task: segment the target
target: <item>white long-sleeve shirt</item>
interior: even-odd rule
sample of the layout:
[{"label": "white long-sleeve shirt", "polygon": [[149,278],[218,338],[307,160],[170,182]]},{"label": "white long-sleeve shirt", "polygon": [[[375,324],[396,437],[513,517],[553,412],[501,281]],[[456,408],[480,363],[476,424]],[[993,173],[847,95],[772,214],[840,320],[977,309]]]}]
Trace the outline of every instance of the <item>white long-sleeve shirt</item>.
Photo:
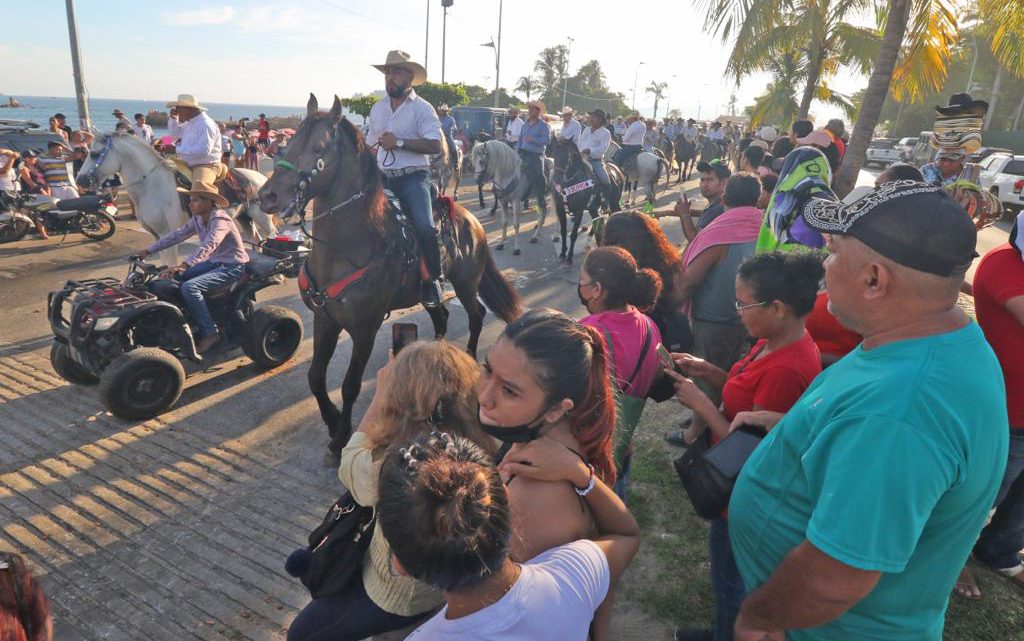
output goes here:
[{"label": "white long-sleeve shirt", "polygon": [[221,139],[219,128],[213,119],[205,112],[201,112],[199,115],[183,123],[172,117],[168,121],[168,127],[172,135],[176,138],[180,138],[180,142],[176,147],[177,155],[191,167],[202,165],[220,163],[222,154]]},{"label": "white long-sleeve shirt", "polygon": [[506,140],[514,143],[518,142],[524,122],[518,115],[515,119],[510,119],[506,127],[505,136]]},{"label": "white long-sleeve shirt", "polygon": [[564,124],[559,134],[559,138],[570,140],[578,144],[580,135],[582,131],[582,125],[577,121],[572,119],[566,124]]},{"label": "white long-sleeve shirt", "polygon": [[622,145],[642,145],[644,141],[644,137],[647,129],[645,123],[638,120],[628,126],[622,137]]},{"label": "white long-sleeve shirt", "polygon": [[582,151],[589,150],[589,156],[593,159],[601,159],[605,154],[611,141],[611,134],[606,127],[600,127],[595,130],[590,127],[586,127],[580,135],[577,144],[578,148]]}]

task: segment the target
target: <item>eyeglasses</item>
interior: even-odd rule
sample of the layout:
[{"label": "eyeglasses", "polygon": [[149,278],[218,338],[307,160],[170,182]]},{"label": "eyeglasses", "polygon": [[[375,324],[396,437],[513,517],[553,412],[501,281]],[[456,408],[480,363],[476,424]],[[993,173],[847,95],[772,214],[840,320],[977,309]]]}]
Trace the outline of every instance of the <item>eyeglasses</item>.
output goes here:
[{"label": "eyeglasses", "polygon": [[596,281],[593,281],[585,283],[579,281],[578,286],[579,288],[588,287],[592,286],[596,284]]},{"label": "eyeglasses", "polygon": [[744,305],[738,299],[735,303],[735,308],[737,312],[741,312],[744,310],[756,307],[762,307],[771,304],[767,302],[761,302]]}]

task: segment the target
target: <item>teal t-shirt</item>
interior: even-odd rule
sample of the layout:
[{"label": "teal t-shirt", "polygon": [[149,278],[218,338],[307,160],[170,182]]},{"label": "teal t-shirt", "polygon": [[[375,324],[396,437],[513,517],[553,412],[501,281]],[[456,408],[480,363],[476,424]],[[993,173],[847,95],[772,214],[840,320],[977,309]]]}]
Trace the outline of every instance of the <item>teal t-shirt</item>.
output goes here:
[{"label": "teal t-shirt", "polygon": [[998,362],[978,326],[973,321],[961,329],[937,335],[887,344],[867,351],[861,346],[820,374],[775,429],[771,431],[743,467],[729,505],[730,533],[735,559],[749,591],[763,584],[792,549],[806,540],[831,557],[855,568],[883,573],[873,592],[836,620],[818,628],[786,631],[790,640],[941,641],[948,596],[990,511],[1007,462],[1008,434],[1004,384]]}]

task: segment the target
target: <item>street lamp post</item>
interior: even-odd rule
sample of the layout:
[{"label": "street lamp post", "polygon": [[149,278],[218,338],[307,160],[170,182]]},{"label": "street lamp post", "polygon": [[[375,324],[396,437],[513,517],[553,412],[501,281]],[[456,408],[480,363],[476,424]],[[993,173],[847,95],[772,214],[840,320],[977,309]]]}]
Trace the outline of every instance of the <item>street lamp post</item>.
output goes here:
[{"label": "street lamp post", "polygon": [[668,90],[668,94],[666,102],[666,117],[671,110],[671,100],[672,90],[676,74],[673,74],[670,80]]},{"label": "street lamp post", "polygon": [[565,110],[567,99],[567,85],[569,66],[569,56],[571,51],[571,47],[574,41],[573,37],[568,37],[569,46],[568,45],[564,71],[563,76],[563,93],[562,110]]},{"label": "street lamp post", "polygon": [[639,67],[645,63],[641,61],[637,63],[634,79],[634,84],[632,96],[632,110],[636,111],[636,96],[638,77]]},{"label": "street lamp post", "polygon": [[497,43],[495,49],[495,62],[496,66],[495,87],[495,108],[500,108],[500,58],[501,46],[502,24],[503,0],[499,0],[499,11],[498,34]]},{"label": "street lamp post", "polygon": [[442,43],[442,60],[441,83],[445,85],[446,46],[446,35],[447,13],[447,8],[453,5],[454,0],[440,0],[443,8],[443,20]]},{"label": "street lamp post", "polygon": [[432,0],[427,0],[426,5],[426,16],[425,39],[424,68],[426,70],[428,70],[429,44],[429,19],[430,13],[429,8]]},{"label": "street lamp post", "polygon": [[482,44],[479,46],[492,48],[494,50],[495,58],[496,75],[495,98],[495,108],[500,108],[499,95],[498,75],[499,61],[499,57],[498,48],[492,36],[490,42]]}]

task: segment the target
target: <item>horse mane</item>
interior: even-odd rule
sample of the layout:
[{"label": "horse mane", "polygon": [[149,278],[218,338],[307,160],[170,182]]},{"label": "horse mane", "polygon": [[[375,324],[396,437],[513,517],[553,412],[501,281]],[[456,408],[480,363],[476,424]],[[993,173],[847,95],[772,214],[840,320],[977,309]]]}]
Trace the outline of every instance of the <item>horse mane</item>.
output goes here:
[{"label": "horse mane", "polygon": [[[354,148],[360,170],[363,188],[368,204],[366,211],[367,215],[374,227],[383,233],[384,229],[384,217],[387,202],[383,194],[383,176],[378,167],[375,155],[367,145],[361,132],[346,117],[342,117],[337,126]],[[341,136],[337,136],[339,157],[343,152]]]},{"label": "horse mane", "polygon": [[[105,137],[112,137],[113,139],[127,142],[140,149],[144,149],[156,160],[167,169],[173,172],[177,171],[173,161],[160,155],[153,147],[132,134],[126,133],[115,133],[105,134]],[[101,142],[102,138],[98,138],[95,142]]]},{"label": "horse mane", "polygon": [[493,165],[489,168],[493,176],[497,178],[499,174],[504,177],[517,173],[520,160],[518,154],[510,147],[503,142],[498,140],[492,140],[482,143],[484,148],[494,161]]}]

